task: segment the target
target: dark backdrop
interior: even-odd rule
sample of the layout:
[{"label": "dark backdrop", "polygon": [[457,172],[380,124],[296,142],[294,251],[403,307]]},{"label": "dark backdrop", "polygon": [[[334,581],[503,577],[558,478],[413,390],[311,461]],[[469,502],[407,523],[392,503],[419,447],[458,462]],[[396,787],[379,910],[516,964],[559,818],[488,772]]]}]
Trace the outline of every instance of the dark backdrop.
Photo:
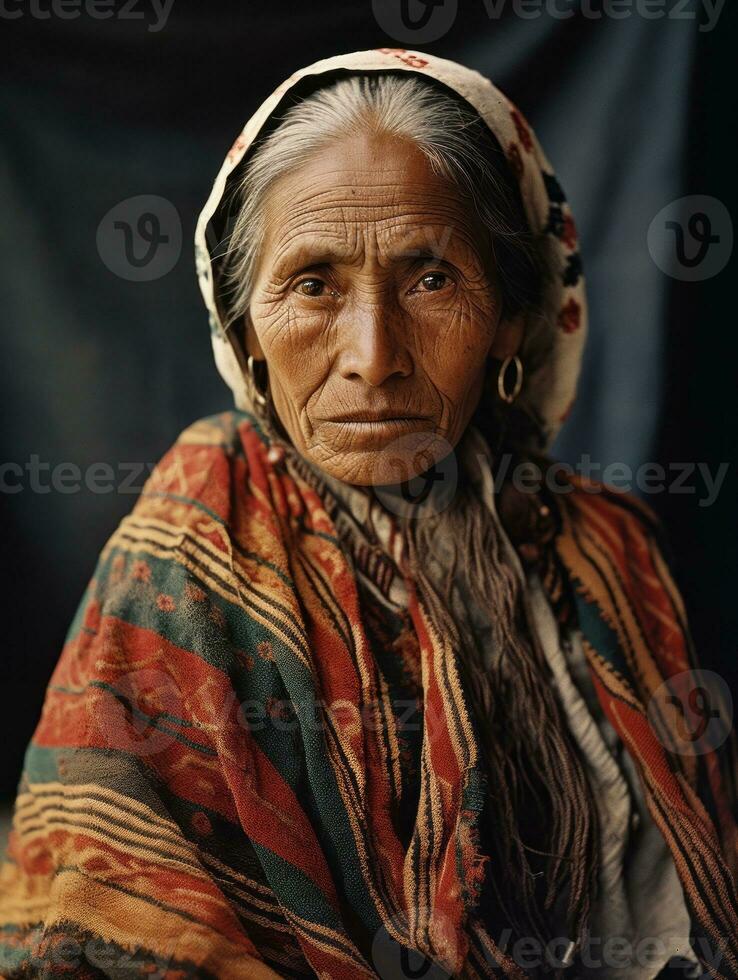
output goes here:
[{"label": "dark backdrop", "polygon": [[[736,11],[727,4],[714,31],[700,30],[701,19],[594,18],[576,10],[572,19],[522,18],[512,8],[495,20],[482,0],[466,0],[447,34],[430,44],[402,44],[379,26],[370,0],[353,3],[243,3],[235,7],[175,0],[166,25],[154,32],[149,4],[138,0],[146,19],[37,18],[24,3],[4,6],[21,17],[0,16],[4,49],[0,98],[3,355],[0,370],[0,402],[3,412],[0,460],[24,467],[22,481],[8,476],[0,493],[3,686],[1,794],[13,795],[22,757],[68,625],[102,545],[136,498],[129,492],[65,491],[63,483],[47,492],[52,466],[108,463],[121,478],[121,463],[154,463],[190,421],[231,405],[211,362],[206,319],[196,285],[191,243],[195,220],[226,150],[249,115],[277,83],[302,64],[342,51],[379,46],[423,47],[483,70],[513,98],[531,120],[573,204],[581,234],[592,320],[580,400],[556,451],[573,462],[585,451],[599,462],[705,462],[713,473],[729,456],[727,420],[733,415],[734,366],[729,343],[735,329],[727,270],[699,284],[664,276],[652,260],[645,242],[648,226],[661,207],[686,194],[711,194],[732,209],[735,160],[727,135],[735,117],[729,24]],[[732,469],[714,506],[699,506],[704,491],[648,495],[669,529],[677,570],[703,663],[735,682],[733,638],[736,634],[734,476]],[[103,263],[95,241],[99,223],[115,204],[144,193],[170,200],[181,220],[184,247],[171,272],[150,281],[134,282],[117,275]]]}]

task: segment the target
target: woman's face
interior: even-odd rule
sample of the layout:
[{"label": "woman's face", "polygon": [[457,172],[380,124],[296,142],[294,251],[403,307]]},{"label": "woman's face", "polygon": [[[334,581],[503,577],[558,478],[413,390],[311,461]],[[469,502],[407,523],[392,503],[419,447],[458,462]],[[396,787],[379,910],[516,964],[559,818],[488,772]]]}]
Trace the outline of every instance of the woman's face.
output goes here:
[{"label": "woman's face", "polygon": [[278,416],[298,451],[337,479],[356,484],[389,484],[413,477],[447,454],[458,442],[479,400],[488,353],[500,358],[516,351],[521,325],[500,320],[501,301],[485,233],[460,192],[446,180],[434,175],[424,155],[410,141],[361,134],[338,143],[274,185],[266,199],[266,228],[247,323],[247,350],[257,358],[266,358],[272,395]]}]

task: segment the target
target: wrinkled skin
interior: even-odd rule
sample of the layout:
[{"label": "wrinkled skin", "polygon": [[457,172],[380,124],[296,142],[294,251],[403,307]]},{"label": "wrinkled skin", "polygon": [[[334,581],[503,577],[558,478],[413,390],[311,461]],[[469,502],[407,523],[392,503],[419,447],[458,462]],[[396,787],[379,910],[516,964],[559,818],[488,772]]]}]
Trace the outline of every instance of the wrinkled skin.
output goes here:
[{"label": "wrinkled skin", "polygon": [[274,184],[266,203],[266,234],[260,256],[246,326],[246,348],[257,359],[265,358],[276,412],[297,450],[333,476],[350,484],[392,484],[422,472],[456,446],[480,398],[488,354],[499,359],[516,352],[522,337],[522,319],[502,320],[500,295],[486,234],[458,189],[433,173],[425,157],[411,142],[392,137],[361,134],[342,141]]}]

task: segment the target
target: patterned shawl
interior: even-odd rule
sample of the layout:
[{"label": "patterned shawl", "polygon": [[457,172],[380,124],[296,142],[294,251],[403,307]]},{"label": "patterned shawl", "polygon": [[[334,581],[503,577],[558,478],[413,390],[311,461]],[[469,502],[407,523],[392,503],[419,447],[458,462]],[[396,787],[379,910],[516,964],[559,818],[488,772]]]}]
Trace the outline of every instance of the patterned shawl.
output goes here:
[{"label": "patterned shawl", "polygon": [[[408,617],[390,623],[373,620],[371,594],[357,585],[359,565],[380,592],[385,581],[379,554],[351,552],[335,503],[287,463],[289,455],[250,413],[236,354],[219,326],[209,246],[218,246],[212,222],[232,171],[290,88],[310,73],[395,68],[429,73],[466,97],[495,130],[520,180],[531,225],[549,237],[548,318],[529,333],[527,347],[544,339],[551,356],[525,386],[527,406],[551,437],[573,395],[584,326],[584,296],[571,217],[558,185],[524,119],[485,79],[456,65],[411,52],[383,51],[344,56],[298,73],[268,100],[231,150],[198,226],[198,273],[210,315],[217,363],[233,387],[239,408],[187,428],[154,470],[138,502],[107,543],[70,629],[25,760],[5,862],[0,871],[0,972],[5,976],[270,978],[411,976],[416,953],[435,961],[429,977],[523,977],[479,903],[482,881],[495,873],[494,841],[486,854],[479,833],[488,779],[456,652],[436,630],[408,580]],[[695,950],[717,978],[738,977],[737,855],[733,742],[688,756],[678,753],[682,720],[653,694],[694,666],[681,604],[659,549],[649,512],[620,494],[586,493],[576,484],[572,493],[550,496],[556,523],[544,553],[545,585],[558,616],[577,618],[601,706],[636,764],[650,811],[672,851],[692,919]],[[397,701],[415,694],[422,709],[415,744],[407,743],[396,713]],[[396,663],[411,664],[415,687],[396,671]]]},{"label": "patterned shawl", "polygon": [[[475,904],[474,878],[482,859],[474,830],[485,799],[476,735],[454,655],[415,602],[395,648],[416,642],[424,705],[418,800],[403,801],[399,791],[403,765],[390,672],[381,668],[356,586],[354,560],[342,546],[336,523],[311,485],[268,460],[268,441],[245,413],[232,412],[197,423],[186,431],[154,470],[137,504],[106,545],[68,636],[25,762],[8,853],[0,881],[0,969],[5,976],[37,975],[38,963],[73,963],[77,977],[146,975],[232,978],[393,976],[403,949],[423,951],[456,976],[523,975],[498,947]],[[560,517],[548,574],[549,595],[558,607],[569,583],[601,705],[637,764],[650,809],[674,854],[697,936],[707,937],[697,954],[725,945],[716,977],[737,975],[736,833],[722,754],[671,755],[647,708],[651,691],[690,666],[682,607],[641,508],[608,495],[576,492],[555,498]],[[398,798],[413,809],[409,839],[399,832]]]}]

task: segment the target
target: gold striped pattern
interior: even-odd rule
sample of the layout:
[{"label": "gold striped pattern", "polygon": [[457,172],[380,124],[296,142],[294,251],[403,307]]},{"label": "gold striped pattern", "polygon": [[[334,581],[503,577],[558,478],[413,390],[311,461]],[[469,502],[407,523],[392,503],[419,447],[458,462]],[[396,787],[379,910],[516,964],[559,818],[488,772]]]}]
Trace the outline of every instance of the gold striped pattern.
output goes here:
[{"label": "gold striped pattern", "polygon": [[[235,556],[228,538],[228,552],[223,553],[195,527],[173,529],[171,525],[148,516],[143,517],[135,514],[124,519],[107,546],[129,553],[144,553],[163,560],[176,561],[215,594],[229,602],[241,605],[241,600],[245,601],[250,616],[275,634],[306,669],[310,669],[304,650],[307,643],[301,618],[292,594],[278,577],[265,566],[241,556]],[[275,599],[265,599],[262,593],[267,593]]]}]

